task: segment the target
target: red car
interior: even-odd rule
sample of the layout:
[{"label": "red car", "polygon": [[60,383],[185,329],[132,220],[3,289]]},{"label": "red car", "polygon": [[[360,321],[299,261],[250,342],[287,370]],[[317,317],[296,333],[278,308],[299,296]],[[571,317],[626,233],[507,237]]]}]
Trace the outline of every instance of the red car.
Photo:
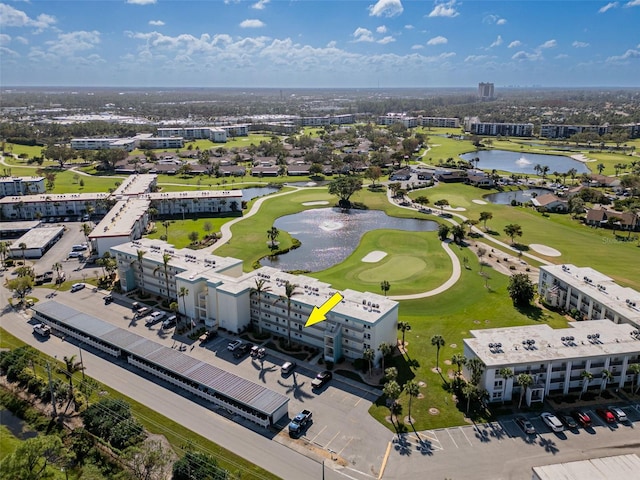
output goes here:
[{"label": "red car", "polygon": [[612,412],[605,408],[598,408],[597,410],[596,408],[596,413],[604,420],[608,423],[615,423],[615,418]]},{"label": "red car", "polygon": [[580,410],[575,410],[571,412],[571,414],[576,421],[581,425],[584,427],[588,427],[591,426],[591,420],[588,414]]}]

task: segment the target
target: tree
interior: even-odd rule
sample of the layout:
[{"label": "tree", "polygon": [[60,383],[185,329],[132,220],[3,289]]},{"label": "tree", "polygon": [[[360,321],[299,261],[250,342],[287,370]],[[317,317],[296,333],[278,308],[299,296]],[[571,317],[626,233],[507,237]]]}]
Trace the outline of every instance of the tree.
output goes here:
[{"label": "tree", "polygon": [[381,289],[386,297],[387,293],[390,289],[390,284],[387,280],[383,280],[380,285]]},{"label": "tree", "polygon": [[89,235],[90,235],[93,229],[92,228],[89,224],[85,223],[84,222],[81,226],[80,230],[83,234],[85,238],[87,245],[90,245],[89,239]]},{"label": "tree", "polygon": [[255,287],[252,287],[250,295],[257,295],[258,299],[258,319],[257,323],[259,332],[262,333],[261,322],[262,317],[261,314],[261,300],[262,294],[271,291],[271,287],[268,285],[266,280],[262,278],[255,278]]},{"label": "tree", "polygon": [[52,265],[52,271],[53,269],[56,273],[56,284],[59,284],[61,279],[61,275],[60,273],[62,270],[62,264],[59,262],[57,262]]},{"label": "tree", "polygon": [[404,321],[399,321],[397,327],[402,333],[402,348],[405,349],[405,336],[406,332],[411,331],[411,326],[408,322]]},{"label": "tree", "polygon": [[205,453],[193,451],[187,451],[183,457],[174,463],[172,474],[172,480],[194,480],[198,479],[215,480],[225,480],[229,478],[228,474],[225,470],[218,466],[217,460],[212,456]]},{"label": "tree", "polygon": [[178,297],[182,298],[183,303],[183,307],[185,318],[187,317],[186,304],[186,302],[185,297],[189,295],[189,291],[186,287],[182,286],[179,291],[178,293]]},{"label": "tree", "polygon": [[463,354],[457,353],[452,356],[451,360],[452,364],[456,365],[457,369],[456,374],[458,376],[460,376],[462,372],[462,368],[465,364],[466,366],[467,360],[466,358]]},{"label": "tree", "polygon": [[450,232],[450,228],[448,225],[444,224],[440,224],[438,228],[438,236],[441,241],[445,241],[447,239]]},{"label": "tree", "polygon": [[398,372],[397,368],[395,367],[389,367],[384,370],[384,376],[385,380],[389,381],[392,380],[397,380]]},{"label": "tree", "polygon": [[168,240],[168,229],[171,224],[168,220],[165,220],[162,224],[165,229],[165,240]]},{"label": "tree", "polygon": [[499,370],[499,374],[503,379],[502,400],[503,405],[505,401],[505,395],[507,383],[508,379],[513,378],[514,374],[513,370],[512,369],[507,367],[504,367]]},{"label": "tree", "polygon": [[569,199],[568,205],[569,203],[569,209],[574,219],[585,211],[585,203],[583,199],[577,196],[574,196]]},{"label": "tree", "polygon": [[579,398],[581,400],[582,396],[588,389],[589,382],[593,379],[593,375],[590,371],[584,370],[580,375],[583,381],[583,385]]},{"label": "tree", "polygon": [[515,306],[528,306],[533,299],[535,292],[535,288],[528,275],[524,273],[516,273],[510,277],[509,283],[507,289],[510,296]]},{"label": "tree", "polygon": [[44,435],[40,434],[36,436],[19,443],[12,454],[4,458],[0,465],[0,478],[4,479],[27,480],[36,480],[55,477],[52,466],[62,464],[64,457],[64,449],[61,438],[56,435]]},{"label": "tree", "polygon": [[140,480],[162,480],[166,478],[170,458],[169,453],[163,446],[160,441],[150,440],[137,447],[129,447],[123,452],[122,457],[130,472],[135,479]]},{"label": "tree", "polygon": [[599,174],[601,175],[605,168],[605,165],[602,163],[600,163],[596,165],[596,169],[597,168]]},{"label": "tree", "polygon": [[522,373],[517,376],[516,381],[521,388],[520,397],[518,408],[521,408],[522,400],[526,394],[527,389],[535,382],[532,375],[526,373]]},{"label": "tree", "polygon": [[32,276],[20,276],[14,279],[6,281],[7,288],[12,292],[16,294],[21,302],[23,302],[26,295],[33,288],[34,282]]},{"label": "tree", "polygon": [[453,239],[455,243],[459,244],[464,240],[465,236],[465,230],[463,226],[458,224],[456,225],[455,225],[451,228],[451,232],[453,236]]},{"label": "tree", "polygon": [[436,366],[441,377],[442,377],[442,373],[439,366],[439,354],[440,348],[444,346],[445,342],[444,338],[440,335],[434,335],[431,339],[431,345],[436,347],[437,351],[436,362]]},{"label": "tree", "polygon": [[367,168],[367,169],[364,173],[364,177],[371,180],[372,182],[372,186],[375,187],[375,185],[376,181],[380,179],[382,175],[382,169],[378,166],[371,166]]},{"label": "tree", "polygon": [[508,224],[504,229],[505,234],[511,238],[511,242],[513,246],[515,236],[519,236],[519,238],[523,234],[521,226],[517,224]]},{"label": "tree", "polygon": [[430,203],[429,199],[425,196],[419,196],[413,201],[418,204],[422,206],[427,205]]},{"label": "tree", "polygon": [[4,267],[4,264],[6,260],[10,250],[9,247],[10,243],[6,241],[0,241],[0,268]]},{"label": "tree", "polygon": [[473,227],[479,223],[479,221],[474,219],[468,219],[463,223],[466,223],[468,227],[468,235],[471,235],[473,231]]},{"label": "tree", "polygon": [[356,192],[362,189],[362,180],[359,178],[351,176],[344,176],[336,179],[329,183],[328,188],[328,192],[329,194],[338,196],[339,200],[339,206],[342,208],[350,208],[351,206],[350,197]]},{"label": "tree", "polygon": [[390,417],[393,424],[393,419],[395,410],[396,402],[400,395],[402,390],[401,388],[395,379],[386,382],[383,387],[383,393],[387,398],[387,404],[390,411]]},{"label": "tree", "polygon": [[484,212],[480,212],[479,219],[479,221],[483,222],[485,232],[486,230],[487,232],[487,227],[486,223],[487,221],[492,219],[493,218],[493,214],[492,213],[487,211],[482,211]]},{"label": "tree", "polygon": [[613,378],[613,374],[610,370],[606,369],[603,369],[602,374],[601,393],[606,389],[608,382],[612,380]]},{"label": "tree", "polygon": [[381,367],[384,372],[385,369],[385,358],[389,356],[393,351],[393,347],[390,343],[382,342],[378,347],[378,349],[381,353]]},{"label": "tree", "polygon": [[271,248],[275,248],[277,244],[276,245],[276,240],[278,237],[280,233],[278,229],[274,226],[273,226],[267,231],[267,235],[270,241],[270,246]]},{"label": "tree", "polygon": [[434,204],[435,206],[440,207],[441,211],[442,214],[445,206],[449,205],[449,201],[445,199],[438,199]]},{"label": "tree", "polygon": [[474,357],[467,360],[466,365],[471,373],[471,383],[478,386],[482,378],[484,372],[485,366],[483,362],[477,357]]},{"label": "tree", "polygon": [[199,236],[199,232],[195,231],[193,231],[189,233],[188,237],[191,242],[191,244],[196,244],[198,240]]},{"label": "tree", "polygon": [[20,244],[19,242],[18,248],[22,251],[23,265],[26,265],[26,261],[25,252],[27,248],[27,246],[25,242],[21,242]]},{"label": "tree", "polygon": [[636,363],[632,363],[634,364],[629,364],[627,371],[629,374],[633,374],[632,383],[632,392],[634,393],[638,390],[634,388],[637,386],[636,385],[640,386],[640,382],[638,382],[638,377],[640,377],[640,364]]},{"label": "tree", "polygon": [[462,392],[467,400],[466,414],[470,413],[469,412],[471,401],[477,399],[479,396],[479,387],[472,383],[467,383],[462,387]]},{"label": "tree", "polygon": [[373,349],[369,348],[365,348],[363,352],[363,358],[367,363],[369,372],[369,376],[371,376],[372,370],[372,362],[375,356],[375,352]]},{"label": "tree", "polygon": [[292,297],[301,293],[297,289],[299,285],[286,281],[285,286],[285,295],[280,297],[277,301],[285,301],[287,305],[287,325],[288,345],[290,348],[291,344],[291,309]]},{"label": "tree", "polygon": [[419,394],[419,385],[417,381],[412,379],[406,382],[404,386],[405,391],[409,397],[408,409],[408,413],[409,421],[413,423],[411,416],[411,412],[412,400],[413,398],[417,398]]}]

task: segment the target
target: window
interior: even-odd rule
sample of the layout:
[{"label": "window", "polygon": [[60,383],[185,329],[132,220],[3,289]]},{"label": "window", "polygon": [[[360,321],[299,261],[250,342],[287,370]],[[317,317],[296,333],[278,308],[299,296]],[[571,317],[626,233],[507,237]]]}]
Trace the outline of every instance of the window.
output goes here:
[{"label": "window", "polygon": [[502,388],[503,382],[502,380],[496,380],[494,383],[494,388]]}]

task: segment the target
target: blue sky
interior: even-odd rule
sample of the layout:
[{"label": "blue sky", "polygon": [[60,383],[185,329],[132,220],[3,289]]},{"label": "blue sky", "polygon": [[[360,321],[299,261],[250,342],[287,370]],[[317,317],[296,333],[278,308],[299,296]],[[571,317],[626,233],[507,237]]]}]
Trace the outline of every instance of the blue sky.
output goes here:
[{"label": "blue sky", "polygon": [[640,0],[606,1],[524,1],[334,0],[206,0],[6,1],[0,4],[0,85],[5,86],[255,87],[471,87],[484,80],[500,86],[517,85],[539,85],[547,87],[640,86]]}]

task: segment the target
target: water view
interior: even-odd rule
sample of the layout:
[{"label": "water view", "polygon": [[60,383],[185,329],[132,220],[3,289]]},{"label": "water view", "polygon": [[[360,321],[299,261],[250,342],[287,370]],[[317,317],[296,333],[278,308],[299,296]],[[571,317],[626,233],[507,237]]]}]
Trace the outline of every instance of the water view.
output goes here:
[{"label": "water view", "polygon": [[273,187],[249,187],[251,188],[242,189],[242,200],[247,202],[255,198],[263,196],[268,195],[279,190]]},{"label": "water view", "polygon": [[487,201],[494,204],[500,204],[504,205],[511,204],[512,200],[515,200],[522,203],[525,203],[532,200],[536,196],[551,193],[551,191],[547,189],[537,188],[531,188],[533,189],[518,190],[502,192],[487,195],[482,198]]},{"label": "water view", "polygon": [[297,270],[320,271],[342,262],[355,250],[362,236],[369,231],[379,229],[389,229],[409,231],[437,231],[438,223],[430,220],[410,219],[391,217],[379,210],[355,210],[344,212],[336,208],[323,208],[310,210],[278,218],[274,224],[277,229],[288,232],[302,243],[301,247],[272,260],[266,258],[260,261],[262,265],[275,267],[286,271]]},{"label": "water view", "polygon": [[477,167],[484,170],[491,170],[495,169],[520,174],[528,174],[532,175],[537,174],[534,168],[536,165],[547,166],[549,167],[548,175],[555,171],[562,173],[567,172],[572,169],[576,170],[578,174],[591,172],[584,163],[566,156],[523,153],[499,150],[482,150],[484,151],[472,152],[460,155],[461,158],[467,161],[472,161],[476,156],[479,160]]}]

